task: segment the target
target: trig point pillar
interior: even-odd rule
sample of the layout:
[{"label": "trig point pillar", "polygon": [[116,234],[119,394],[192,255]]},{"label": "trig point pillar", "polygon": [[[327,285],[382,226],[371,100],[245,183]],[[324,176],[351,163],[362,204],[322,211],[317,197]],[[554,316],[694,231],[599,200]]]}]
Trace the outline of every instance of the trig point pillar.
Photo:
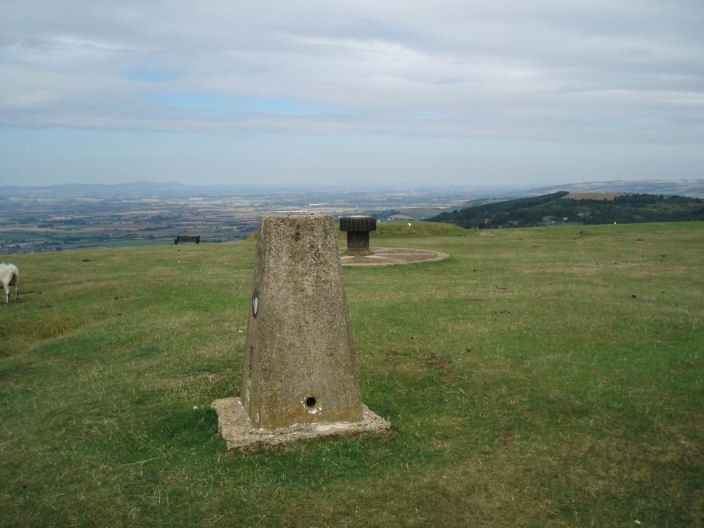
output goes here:
[{"label": "trig point pillar", "polygon": [[391,425],[362,405],[337,241],[337,230],[332,216],[264,216],[260,218],[242,376],[242,397],[214,401],[213,406],[218,412],[220,429],[230,449],[262,444],[274,444],[306,437],[389,429]]},{"label": "trig point pillar", "polygon": [[289,427],[294,424],[327,421],[358,421],[362,418],[361,400],[349,323],[348,309],[338,252],[336,229],[331,217],[315,216],[263,216],[260,221],[246,349],[243,368],[242,403],[255,427],[270,429]]}]

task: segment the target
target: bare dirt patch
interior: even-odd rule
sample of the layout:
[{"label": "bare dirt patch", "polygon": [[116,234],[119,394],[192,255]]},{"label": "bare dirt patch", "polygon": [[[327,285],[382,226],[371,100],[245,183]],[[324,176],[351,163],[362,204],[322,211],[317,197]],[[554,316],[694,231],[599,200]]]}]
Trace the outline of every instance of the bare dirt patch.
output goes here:
[{"label": "bare dirt patch", "polygon": [[341,261],[343,266],[387,266],[418,263],[423,262],[439,261],[447,259],[450,255],[438,251],[428,250],[397,248],[371,248],[372,254],[367,256],[341,255]]}]

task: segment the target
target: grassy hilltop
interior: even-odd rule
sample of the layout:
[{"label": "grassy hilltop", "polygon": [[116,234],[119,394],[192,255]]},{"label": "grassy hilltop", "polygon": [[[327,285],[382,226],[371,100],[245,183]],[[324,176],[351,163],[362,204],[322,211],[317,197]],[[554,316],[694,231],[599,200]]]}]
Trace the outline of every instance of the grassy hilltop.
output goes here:
[{"label": "grassy hilltop", "polygon": [[428,220],[439,222],[448,222],[467,228],[529,227],[559,224],[592,225],[615,223],[664,222],[683,221],[704,221],[704,199],[676,196],[659,196],[644,194],[624,194],[582,193],[570,194],[564,190],[546,195],[494,202],[442,213]]},{"label": "grassy hilltop", "polygon": [[226,454],[210,404],[214,399],[238,395],[252,274],[254,242],[146,247],[8,256],[22,272],[20,303],[0,308],[0,526],[699,526],[704,519],[704,222],[552,227],[470,231],[444,226],[381,224],[372,245],[438,249],[451,255],[447,261],[388,268],[346,268],[344,272],[364,402],[394,425],[393,435],[316,441],[248,453]]}]

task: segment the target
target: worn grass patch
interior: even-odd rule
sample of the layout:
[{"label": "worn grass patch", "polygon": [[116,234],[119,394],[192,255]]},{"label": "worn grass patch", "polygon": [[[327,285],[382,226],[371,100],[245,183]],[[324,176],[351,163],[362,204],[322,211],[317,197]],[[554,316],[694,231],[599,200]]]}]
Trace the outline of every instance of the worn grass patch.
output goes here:
[{"label": "worn grass patch", "polygon": [[382,245],[434,249],[451,254],[446,261],[386,268],[350,268],[344,270],[364,402],[394,425],[394,434],[304,443],[243,454],[225,454],[210,401],[238,394],[252,274],[253,242],[97,250],[11,256],[22,272],[24,294],[18,304],[0,308],[0,526],[698,526],[704,521],[704,225],[695,222],[435,233],[431,236],[386,233]]}]

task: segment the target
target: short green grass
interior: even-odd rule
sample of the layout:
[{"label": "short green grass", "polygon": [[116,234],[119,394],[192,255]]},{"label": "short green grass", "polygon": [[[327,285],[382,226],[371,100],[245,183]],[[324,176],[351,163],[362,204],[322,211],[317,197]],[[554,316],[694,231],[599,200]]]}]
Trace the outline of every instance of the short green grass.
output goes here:
[{"label": "short green grass", "polygon": [[702,526],[704,516],[704,224],[697,222],[473,231],[450,228],[411,237],[402,224],[380,227],[371,244],[436,249],[451,254],[446,261],[391,268],[348,268],[344,272],[364,402],[394,424],[393,434],[324,440],[244,453],[226,454],[210,404],[214,399],[238,395],[254,249],[254,242],[128,248],[10,256],[22,271],[20,303],[0,308],[0,526]]}]

